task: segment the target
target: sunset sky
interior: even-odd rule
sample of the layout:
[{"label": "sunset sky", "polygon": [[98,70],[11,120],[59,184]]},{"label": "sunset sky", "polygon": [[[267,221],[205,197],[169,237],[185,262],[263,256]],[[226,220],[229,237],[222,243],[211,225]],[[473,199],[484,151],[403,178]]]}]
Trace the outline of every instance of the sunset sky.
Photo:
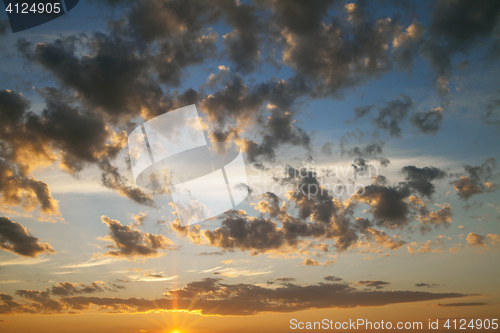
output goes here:
[{"label": "sunset sky", "polygon": [[[5,10],[0,12],[0,332],[188,333],[193,332],[291,332],[290,322],[366,320],[392,322],[440,321],[439,332],[455,331],[441,326],[448,319],[500,319],[500,148],[500,1],[444,0],[440,1],[220,0],[85,0],[59,19],[13,34]],[[150,190],[136,186],[128,150],[128,135],[144,122],[170,111],[195,104],[209,142],[235,142],[245,155],[250,195],[232,211],[197,224],[182,226],[168,190]]]}]

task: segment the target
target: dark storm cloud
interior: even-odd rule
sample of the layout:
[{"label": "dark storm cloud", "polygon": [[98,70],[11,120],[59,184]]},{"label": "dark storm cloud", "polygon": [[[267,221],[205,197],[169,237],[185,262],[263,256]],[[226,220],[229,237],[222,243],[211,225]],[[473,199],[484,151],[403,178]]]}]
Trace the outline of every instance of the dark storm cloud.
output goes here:
[{"label": "dark storm cloud", "polygon": [[49,243],[41,243],[39,239],[30,235],[25,227],[19,223],[12,221],[6,217],[0,217],[0,248],[6,251],[12,252],[22,256],[31,257],[36,257],[42,253],[56,253]]},{"label": "dark storm cloud", "polygon": [[471,196],[487,192],[495,191],[495,186],[490,182],[497,176],[494,172],[496,165],[495,159],[491,158],[484,163],[478,166],[472,166],[468,165],[464,166],[466,176],[461,176],[459,180],[451,182],[461,200],[468,200]]},{"label": "dark storm cloud", "polygon": [[440,108],[437,108],[434,110],[423,112],[419,112],[412,115],[410,119],[411,124],[421,133],[426,134],[435,135],[441,129],[443,121],[443,117],[442,112],[444,111]]},{"label": "dark storm cloud", "polygon": [[174,245],[172,241],[160,234],[159,235],[142,232],[129,226],[122,225],[119,221],[110,219],[106,216],[102,216],[101,219],[109,228],[109,239],[113,243],[106,246],[110,249],[105,255],[132,258],[140,256],[145,257],[154,257],[160,255],[159,250],[168,249],[173,249]]},{"label": "dark storm cloud", "polygon": [[407,186],[421,195],[429,197],[435,193],[435,186],[431,181],[442,179],[446,176],[446,172],[435,167],[427,167],[419,168],[415,166],[406,166],[401,169],[401,171],[405,176]]},{"label": "dark storm cloud", "polygon": [[250,284],[224,284],[220,278],[206,278],[200,281],[189,282],[184,288],[170,290],[166,293],[166,297],[157,299],[78,296],[63,297],[57,300],[50,298],[49,293],[29,290],[18,290],[16,294],[32,302],[28,305],[15,302],[11,296],[0,293],[0,313],[4,314],[25,313],[65,313],[69,311],[89,311],[94,309],[103,310],[113,310],[126,313],[168,310],[182,310],[199,311],[203,314],[222,315],[254,315],[262,313],[291,313],[311,309],[345,308],[382,306],[392,304],[420,302],[434,300],[466,297],[467,295],[456,293],[440,293],[401,291],[384,292],[379,290],[373,291],[368,290],[360,291],[346,284],[326,283],[303,286],[287,283],[273,289],[266,288]]}]

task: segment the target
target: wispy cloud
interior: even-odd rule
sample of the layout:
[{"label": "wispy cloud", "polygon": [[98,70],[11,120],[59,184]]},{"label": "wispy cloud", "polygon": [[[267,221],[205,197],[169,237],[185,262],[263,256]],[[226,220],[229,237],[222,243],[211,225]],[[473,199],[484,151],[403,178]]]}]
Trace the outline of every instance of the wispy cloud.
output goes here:
[{"label": "wispy cloud", "polygon": [[85,261],[85,262],[67,265],[61,266],[61,268],[82,268],[98,266],[108,264],[119,261],[123,260],[122,259],[116,258],[92,258],[92,259]]},{"label": "wispy cloud", "polygon": [[18,283],[21,281],[19,280],[14,280],[10,279],[12,280],[0,280],[0,284],[7,284]]},{"label": "wispy cloud", "polygon": [[272,266],[263,269],[253,270],[246,267],[239,268],[237,267],[230,267],[221,269],[220,270],[221,266],[219,266],[212,269],[206,270],[202,272],[213,272],[213,274],[221,275],[229,277],[247,276],[251,276],[271,274],[273,271],[269,269],[273,267]]},{"label": "wispy cloud", "polygon": [[32,258],[34,259],[28,258],[17,258],[15,259],[8,260],[2,261],[0,261],[0,267],[6,266],[23,265],[35,265],[41,263],[46,262],[50,260],[49,258]]}]

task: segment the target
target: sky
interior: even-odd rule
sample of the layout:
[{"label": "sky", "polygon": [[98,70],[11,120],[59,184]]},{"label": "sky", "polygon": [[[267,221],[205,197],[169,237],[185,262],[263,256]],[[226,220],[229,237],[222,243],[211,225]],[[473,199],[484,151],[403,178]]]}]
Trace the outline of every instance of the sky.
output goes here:
[{"label": "sky", "polygon": [[[5,10],[0,12],[0,332],[113,332],[142,333],[332,331],[337,323],[361,320],[374,322],[407,323],[421,322],[424,326],[403,329],[410,332],[424,331],[437,319],[439,332],[459,330],[443,326],[448,319],[466,322],[468,329],[483,332],[495,331],[490,324],[500,319],[500,192],[499,143],[500,127],[500,1],[449,0],[431,1],[229,0],[87,0],[57,19],[13,34]],[[208,143],[236,143],[245,158],[248,197],[232,209],[207,220],[187,225],[180,222],[168,185],[153,190],[137,186],[127,139],[134,129],[160,115],[194,104]],[[176,166],[181,172],[207,162],[193,156]],[[381,331],[360,325],[357,331]],[[313,327],[326,320],[329,327]],[[209,196],[218,201],[216,189]]]}]

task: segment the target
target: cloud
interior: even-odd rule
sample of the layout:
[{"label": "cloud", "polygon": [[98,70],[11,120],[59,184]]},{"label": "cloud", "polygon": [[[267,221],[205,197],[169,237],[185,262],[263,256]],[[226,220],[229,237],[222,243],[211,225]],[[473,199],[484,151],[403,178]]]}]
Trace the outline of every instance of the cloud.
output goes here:
[{"label": "cloud", "polygon": [[163,272],[146,271],[142,271],[141,269],[136,268],[134,271],[138,272],[138,274],[131,275],[127,275],[127,277],[131,279],[132,281],[149,282],[159,282],[172,280],[177,278],[178,276],[177,275],[173,276],[165,276]]},{"label": "cloud", "polygon": [[383,153],[383,147],[385,143],[381,141],[379,142],[374,142],[361,147],[360,146],[356,146],[348,150],[345,148],[347,141],[342,139],[341,144],[341,151],[342,155],[346,154],[349,156],[355,156],[359,158],[367,158],[374,157]]},{"label": "cloud", "polygon": [[424,35],[425,29],[424,24],[414,21],[404,31],[400,31],[394,38],[392,42],[393,49],[392,50],[394,60],[400,69],[409,70],[413,67],[414,62],[422,43],[424,40]]},{"label": "cloud", "polygon": [[146,213],[142,213],[142,212],[138,214],[132,214],[131,217],[134,221],[131,225],[132,227],[136,227],[143,226],[144,222],[147,217],[147,211]]},{"label": "cloud", "polygon": [[187,1],[183,3],[173,2],[167,2],[160,0],[153,0],[142,2],[132,3],[130,7],[127,19],[128,27],[138,40],[149,42],[156,40],[161,40],[176,39],[176,37],[182,37],[187,38],[192,35],[196,36],[198,32],[202,27],[203,23],[213,23],[221,14],[217,12],[219,8],[211,1],[204,3],[200,3],[196,1]]},{"label": "cloud", "polygon": [[433,110],[424,112],[420,112],[413,114],[410,118],[410,122],[420,133],[434,135],[441,129],[443,121],[443,111],[441,107],[439,107]]},{"label": "cloud", "polygon": [[58,201],[53,198],[51,193],[47,184],[30,176],[23,175],[23,172],[13,164],[0,159],[0,204],[10,206],[14,206],[21,205],[25,211],[31,211],[39,206],[42,213],[49,215],[54,215],[60,217]]},{"label": "cloud", "polygon": [[444,37],[448,43],[449,48],[456,50],[462,50],[469,45],[477,42],[483,38],[492,34],[498,21],[498,15],[500,12],[500,4],[494,2],[487,2],[479,4],[474,3],[464,0],[450,2],[446,1],[438,1],[432,14],[432,21],[430,25],[430,29],[435,36]]},{"label": "cloud", "polygon": [[94,257],[84,262],[80,263],[65,265],[61,266],[61,268],[84,268],[97,266],[106,265],[119,260],[118,258],[107,258],[103,259],[102,257]]},{"label": "cloud", "polygon": [[8,28],[8,24],[7,20],[0,20],[0,37],[3,36],[5,36],[7,33]]},{"label": "cloud", "polygon": [[173,249],[174,245],[172,241],[162,235],[158,235],[142,232],[129,226],[122,225],[119,221],[111,219],[103,215],[101,218],[102,222],[108,226],[109,230],[109,239],[113,243],[106,246],[111,249],[104,255],[120,257],[131,258],[140,256],[143,257],[154,257],[160,255],[159,250],[166,249]]},{"label": "cloud", "polygon": [[[381,247],[387,249],[396,250],[402,247],[406,242],[395,237],[390,236],[382,230],[376,229],[369,227],[362,232],[367,240],[374,242],[368,245],[377,247]],[[358,243],[358,247],[362,247],[367,244],[363,242]]]},{"label": "cloud", "polygon": [[406,166],[401,169],[401,172],[405,175],[406,181],[407,186],[421,195],[429,197],[435,193],[435,186],[431,181],[442,179],[446,176],[446,172],[435,167],[427,167],[419,168],[415,166]]},{"label": "cloud", "polygon": [[489,305],[489,303],[475,302],[454,302],[450,303],[440,303],[436,305],[439,307],[465,307],[478,306],[482,306]]},{"label": "cloud", "polygon": [[331,282],[337,282],[342,280],[342,278],[334,277],[336,276],[327,275],[329,276],[324,277],[324,280]]},{"label": "cloud", "polygon": [[51,298],[50,295],[50,291],[42,291],[28,290],[22,289],[24,290],[17,290],[15,295],[18,295],[25,299],[32,301],[31,307],[37,310],[34,310],[41,313],[48,313],[61,312],[64,308],[63,304],[58,301]]},{"label": "cloud", "polygon": [[226,22],[234,29],[223,36],[223,43],[225,52],[229,60],[235,64],[235,69],[243,74],[251,73],[258,64],[260,60],[260,53],[259,49],[262,42],[259,33],[264,32],[265,22],[257,13],[257,8],[250,4],[227,2],[222,6],[226,16]]},{"label": "cloud", "polygon": [[[356,233],[350,224],[350,211],[344,211],[339,201],[331,196],[329,192],[321,187],[314,173],[288,167],[287,176],[280,180],[284,185],[288,184],[297,191],[290,190],[286,195],[289,201],[293,202],[297,205],[298,217],[288,214],[286,205],[278,214],[277,219],[281,224],[281,228],[277,222],[264,216],[256,217],[248,216],[244,210],[230,211],[225,214],[220,227],[214,230],[201,230],[199,226],[190,226],[181,227],[178,221],[174,221],[171,226],[174,231],[181,235],[189,238],[194,244],[205,244],[218,247],[224,250],[236,250],[249,251],[254,255],[268,252],[282,254],[296,251],[298,245],[304,244],[303,238],[317,238],[322,237],[335,240],[335,246],[339,251],[343,251],[350,247],[357,239]],[[263,212],[272,210],[272,214],[276,213],[272,205],[277,205],[278,201],[272,202],[272,199],[268,205],[260,204],[255,206]]]},{"label": "cloud", "polygon": [[196,39],[192,38],[186,38],[175,42],[163,41],[160,45],[160,50],[154,62],[154,66],[158,74],[160,82],[173,86],[181,86],[181,81],[186,75],[185,68],[189,66],[202,64],[205,61],[215,56],[217,49],[216,44],[218,37],[217,33],[212,32],[207,35],[200,36]]},{"label": "cloud", "polygon": [[301,261],[301,265],[308,266],[318,266],[319,264],[319,262],[313,259],[309,258],[305,259],[302,263]]},{"label": "cloud", "polygon": [[391,283],[382,281],[375,280],[363,280],[365,281],[360,281],[356,282],[357,285],[369,287],[373,287],[377,289],[381,289],[385,287],[387,285]]},{"label": "cloud", "polygon": [[418,283],[414,285],[417,287],[425,287],[430,288],[437,287],[440,285],[438,284],[434,284],[436,283],[431,284],[425,283]]},{"label": "cloud", "polygon": [[95,293],[104,292],[105,284],[102,282],[94,282],[86,285],[81,283],[76,283],[63,282],[55,284],[51,287],[50,292],[52,295],[61,296],[67,296],[79,294],[90,294]]},{"label": "cloud", "polygon": [[154,199],[150,194],[145,192],[139,187],[134,187],[127,185],[127,181],[125,177],[120,173],[117,167],[111,164],[109,160],[105,159],[98,164],[102,171],[101,176],[101,184],[106,187],[112,189],[116,191],[120,194],[140,204],[152,207],[155,207]]},{"label": "cloud", "polygon": [[495,128],[500,129],[500,98],[492,98],[486,106],[486,111],[483,113],[482,118],[484,123],[488,125],[494,126]]},{"label": "cloud", "polygon": [[498,244],[500,244],[500,236],[496,234],[487,234],[487,237],[490,243],[495,246]]},{"label": "cloud", "polygon": [[200,252],[196,254],[199,255],[203,255],[201,256],[212,255],[223,255],[226,253],[223,251],[216,251],[212,252]]},{"label": "cloud", "polygon": [[[453,213],[452,214],[453,207],[446,203],[442,205],[434,204],[440,207],[438,211],[430,212],[426,211],[426,207],[422,209],[423,214],[420,217],[420,222],[427,226],[428,225],[434,225],[436,226],[443,225],[447,227],[452,223],[452,219]],[[422,231],[425,230],[421,228]]]},{"label": "cloud", "polygon": [[290,282],[295,281],[295,278],[291,277],[282,277],[275,279],[278,281],[286,282]]},{"label": "cloud", "polygon": [[[107,35],[102,33],[96,33],[83,41],[80,37],[72,36],[59,38],[51,42],[41,43],[33,46],[23,39],[17,41],[18,50],[25,59],[40,66],[51,74],[61,84],[76,91],[82,103],[98,109],[111,117],[116,122],[120,116],[123,121],[132,116],[141,114],[142,109],[149,114],[160,114],[159,105],[163,103],[167,105],[171,104],[170,100],[164,96],[158,83],[148,79],[150,65],[147,57],[139,57],[135,52],[137,45],[133,41],[122,38],[116,34]],[[76,43],[83,43],[91,50],[91,54],[80,57],[76,54]]]},{"label": "cloud", "polygon": [[378,116],[374,120],[375,125],[380,129],[385,130],[389,132],[391,136],[400,137],[402,131],[400,123],[405,120],[409,112],[413,107],[413,102],[411,98],[405,95],[400,95],[399,97],[392,101],[387,102],[385,106],[378,109],[379,111]]},{"label": "cloud", "polygon": [[485,247],[486,245],[485,237],[472,232],[470,233],[469,233],[466,239],[469,244],[474,247]]},{"label": "cloud", "polygon": [[0,265],[1,267],[8,266],[23,266],[36,265],[40,263],[46,262],[50,260],[49,258],[34,258],[30,257],[28,258],[20,257],[22,258],[17,258],[8,260],[0,261]]},{"label": "cloud", "polygon": [[12,221],[6,217],[0,217],[0,248],[6,251],[12,252],[22,256],[35,258],[42,253],[54,253],[56,252],[49,243],[41,243],[38,238],[31,236],[26,228],[19,223]]},{"label": "cloud", "polygon": [[0,91],[0,117],[3,121],[0,130],[0,143],[5,147],[0,154],[3,159],[0,163],[0,202],[7,205],[22,205],[25,210],[32,210],[39,204],[43,214],[59,216],[58,203],[52,196],[47,184],[33,178],[29,173],[38,167],[46,167],[57,162],[60,169],[75,176],[88,165],[97,165],[103,170],[102,184],[139,203],[154,206],[153,198],[139,189],[126,185],[126,180],[108,160],[115,158],[125,145],[127,136],[124,131],[114,132],[108,123],[106,117],[85,107],[74,106],[74,97],[54,88],[42,88],[37,91],[45,100],[46,107],[41,113],[27,112],[29,105],[22,95],[8,91]]},{"label": "cloud", "polygon": [[31,304],[24,304],[14,301],[12,296],[0,293],[0,313],[4,314],[25,313],[64,313],[72,311],[109,310],[132,313],[165,310],[184,310],[195,311],[202,314],[223,315],[255,315],[261,313],[291,313],[311,309],[346,308],[383,306],[388,304],[409,303],[454,298],[460,298],[468,296],[460,293],[438,293],[407,291],[394,291],[386,292],[378,290],[374,291],[366,290],[360,291],[346,284],[324,283],[303,286],[287,283],[272,289],[250,284],[226,284],[219,278],[206,278],[200,281],[191,282],[182,288],[169,290],[164,297],[155,299],[82,296],[67,296],[57,299],[52,299],[47,291],[18,290],[17,295],[30,300]]},{"label": "cloud", "polygon": [[269,269],[271,268],[270,267],[262,269],[255,270],[249,269],[246,267],[231,267],[219,269],[221,268],[217,267],[217,269],[213,269],[216,271],[211,274],[213,274],[220,275],[229,277],[250,276],[264,275],[271,274],[273,271]]},{"label": "cloud", "polygon": [[459,180],[451,182],[460,199],[465,200],[469,199],[471,196],[487,192],[494,191],[495,187],[489,181],[497,176],[493,172],[496,167],[496,163],[495,159],[491,158],[486,160],[486,162],[478,166],[465,165],[466,176],[461,176]]},{"label": "cloud", "polygon": [[[284,19],[278,20],[278,28],[283,40],[287,41],[282,50],[282,61],[287,65],[295,70],[298,75],[305,77],[316,83],[313,94],[323,96],[340,96],[344,89],[356,86],[387,71],[391,68],[390,55],[386,46],[396,31],[396,25],[389,19],[383,18],[375,19],[368,14],[371,10],[366,10],[362,4],[346,9],[346,13],[337,17],[326,19],[323,26],[321,19],[327,12],[324,8],[328,8],[332,2],[323,2],[310,8],[304,4],[300,5],[295,3],[286,5],[279,2],[284,13],[277,13],[276,16],[289,18],[306,16],[303,23],[291,23],[290,19]],[[320,8],[325,10],[319,13]]]},{"label": "cloud", "polygon": [[390,186],[374,185],[365,186],[363,191],[360,191],[352,196],[351,199],[357,201],[370,205],[370,210],[377,224],[392,228],[408,224],[409,205],[404,201],[410,194],[410,190],[408,186],[399,185],[394,187]]}]

